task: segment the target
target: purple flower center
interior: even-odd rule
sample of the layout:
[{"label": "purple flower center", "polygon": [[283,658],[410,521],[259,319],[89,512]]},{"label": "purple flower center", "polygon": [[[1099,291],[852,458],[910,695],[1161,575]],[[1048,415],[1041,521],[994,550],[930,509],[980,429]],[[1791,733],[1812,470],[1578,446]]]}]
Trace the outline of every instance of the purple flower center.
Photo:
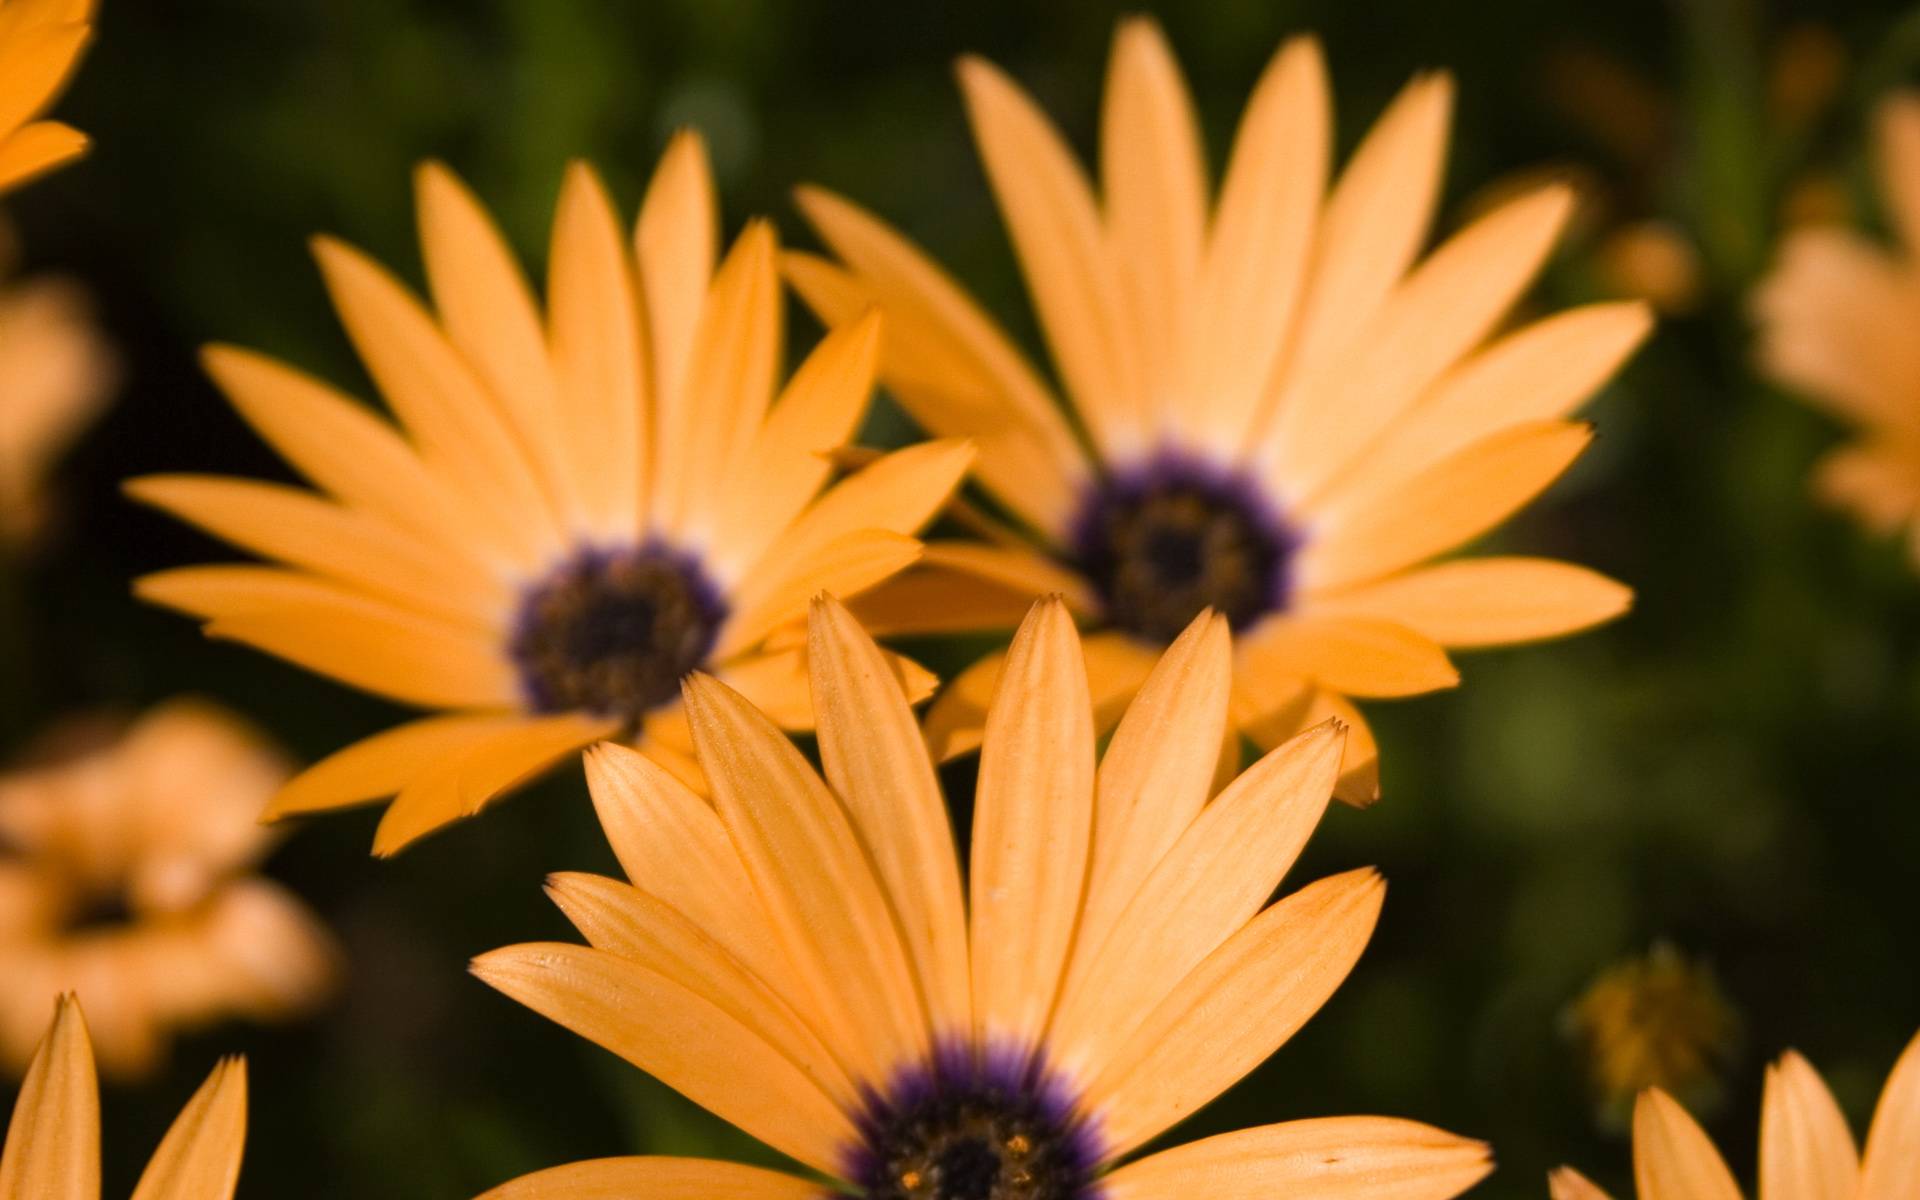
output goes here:
[{"label": "purple flower center", "polygon": [[859,1124],[863,1141],[850,1152],[847,1176],[868,1200],[1094,1200],[1098,1190],[1093,1179],[1104,1158],[1096,1133],[1060,1082],[1034,1055],[995,1050],[982,1051],[967,1042],[944,1045],[932,1063],[901,1072],[883,1094],[870,1094]]},{"label": "purple flower center", "polygon": [[1302,540],[1270,503],[1258,483],[1243,472],[1165,451],[1136,465],[1112,472],[1090,488],[1071,527],[1074,564],[1096,584],[1111,624],[1156,643],[1169,643],[1205,608],[1224,614],[1236,631],[1247,629],[1263,616],[1285,608],[1291,595],[1291,561]]},{"label": "purple flower center", "polygon": [[681,677],[702,664],[710,653],[727,610],[720,593],[694,557],[658,542],[625,549],[584,548],[525,589],[509,646],[531,708],[545,712],[584,711],[637,723],[647,712],[676,697]]}]

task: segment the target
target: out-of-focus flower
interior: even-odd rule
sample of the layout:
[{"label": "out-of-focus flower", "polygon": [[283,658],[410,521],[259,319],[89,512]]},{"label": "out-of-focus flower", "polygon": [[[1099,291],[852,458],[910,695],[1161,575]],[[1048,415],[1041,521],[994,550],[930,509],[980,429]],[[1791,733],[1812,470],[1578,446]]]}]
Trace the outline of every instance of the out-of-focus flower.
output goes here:
[{"label": "out-of-focus flower", "polygon": [[84,152],[89,142],[84,135],[58,121],[36,119],[53,103],[73,72],[91,36],[94,0],[0,0],[0,194],[67,162]]},{"label": "out-of-focus flower", "polygon": [[113,355],[94,324],[87,297],[74,282],[59,278],[10,279],[15,250],[11,230],[0,222],[0,552],[28,541],[43,525],[47,511],[44,483],[61,453],[98,414],[110,396],[117,374]]},{"label": "out-of-focus flower", "polygon": [[[1404,1200],[1443,1200],[1467,1189],[1491,1169],[1485,1146],[1420,1124],[1374,1117],[1305,1120],[1224,1134],[1114,1167],[1261,1063],[1308,1019],[1347,975],[1371,935],[1385,887],[1370,868],[1322,880],[1267,903],[1322,816],[1337,775],[1344,731],[1330,720],[1272,752],[1208,803],[1227,717],[1230,647],[1225,618],[1203,613],[1153,668],[1096,769],[1095,717],[1080,643],[1064,603],[1043,601],[1016,634],[984,735],[966,901],[947,811],[906,697],[884,655],[838,602],[819,600],[807,635],[825,781],[768,717],[713,678],[695,674],[686,686],[694,739],[714,792],[709,804],[640,754],[607,746],[589,755],[589,779],[603,824],[633,886],[592,875],[556,875],[550,892],[592,945],[518,945],[481,956],[473,969],[486,982],[618,1054],[754,1136],[871,1199],[1161,1200],[1203,1195],[1376,1196],[1386,1180]],[[820,1183],[720,1162],[633,1157],[554,1168],[496,1189],[492,1200],[579,1195],[802,1197],[820,1194]]]},{"label": "out-of-focus flower", "polygon": [[[922,566],[855,606],[878,631],[1007,627],[1033,595],[1059,592],[1097,631],[1087,641],[1095,697],[1108,724],[1171,638],[1207,606],[1230,621],[1235,637],[1234,714],[1238,726],[1269,747],[1334,714],[1354,728],[1339,795],[1362,805],[1378,796],[1376,748],[1350,698],[1403,697],[1455,685],[1447,650],[1567,635],[1623,613],[1629,590],[1579,566],[1527,557],[1432,562],[1491,530],[1549,486],[1583,451],[1592,432],[1569,416],[1647,335],[1651,319],[1641,304],[1595,305],[1492,337],[1543,263],[1574,204],[1570,188],[1553,182],[1504,203],[1422,258],[1444,163],[1453,84],[1442,74],[1413,80],[1332,182],[1330,89],[1317,42],[1305,37],[1282,46],[1249,102],[1218,199],[1210,203],[1197,125],[1179,68],[1155,23],[1132,18],[1117,32],[1103,117],[1100,198],[1035,103],[996,67],[969,57],[959,71],[975,135],[1070,405],[1069,409],[962,289],[896,231],[847,201],[812,187],[800,192],[801,207],[839,260],[790,254],[789,277],[816,311],[837,327],[877,304],[890,321],[882,375],[913,416],[935,434],[979,439],[978,480],[1023,528],[990,522],[991,543],[933,543]],[[957,678],[929,712],[929,735],[943,755],[973,748],[1003,655],[990,656]]]},{"label": "out-of-focus flower", "polygon": [[0,1017],[0,1057],[14,1071],[26,1063],[50,1000],[64,992],[78,993],[91,1012],[102,1066],[111,1075],[140,1076],[158,1064],[174,1031],[237,1016],[267,1020],[297,1016],[325,996],[336,973],[336,953],[330,939],[292,894],[251,872],[272,841],[257,819],[262,806],[289,774],[285,760],[238,720],[199,701],[173,701],[146,714],[121,735],[101,744],[98,730],[74,732],[85,748],[48,744],[53,761],[0,775]]},{"label": "out-of-focus flower", "polygon": [[[1886,1083],[1862,1155],[1858,1153],[1845,1117],[1816,1070],[1799,1054],[1789,1051],[1767,1072],[1760,1132],[1759,1195],[1765,1200],[1912,1200],[1920,1183],[1920,1037],[1908,1046]],[[1657,1088],[1641,1094],[1633,1119],[1634,1172],[1640,1200],[1741,1200],[1734,1176],[1703,1130],[1677,1101]],[[1607,1194],[1571,1168],[1561,1168],[1548,1180],[1553,1200],[1607,1200]]]},{"label": "out-of-focus flower", "polygon": [[[52,1026],[40,1043],[16,1101],[0,1161],[0,1200],[98,1200],[101,1194],[100,1109],[93,1051],[79,1001],[64,995],[57,1002]],[[135,1190],[135,1200],[230,1200],[235,1190],[243,1156],[247,1118],[247,1074],[242,1058],[223,1059],[182,1111],[149,1162]]]},{"label": "out-of-focus flower", "polygon": [[[824,588],[855,594],[904,568],[922,552],[913,535],[945,502],[973,456],[964,441],[929,442],[890,454],[828,488],[832,451],[850,438],[867,406],[878,350],[878,317],[858,321],[822,342],[776,398],[784,321],[774,230],[752,222],[716,269],[717,210],[704,144],[690,132],[672,142],[648,190],[630,249],[602,183],[584,164],[569,170],[555,222],[545,320],[485,210],[445,168],[429,165],[418,174],[422,235],[437,317],[369,259],[331,239],[316,242],[317,255],[347,329],[399,421],[398,428],[317,381],[251,352],[216,347],[206,361],[246,419],[321,491],[219,477],[150,477],[130,484],[132,494],[284,565],[190,567],[141,580],[141,595],[209,620],[206,629],[395,700],[450,712],[396,728],[328,758],[292,782],[272,804],[275,817],[398,796],[378,828],[374,850],[385,855],[467,814],[600,738],[628,738],[698,782],[678,684],[694,668],[713,671],[792,729],[811,724],[799,627],[808,597]],[[917,697],[931,693],[933,677],[903,659],[895,662]]]},{"label": "out-of-focus flower", "polygon": [[1656,945],[1649,954],[1613,966],[1596,979],[1568,1011],[1571,1028],[1585,1052],[1594,1088],[1607,1105],[1628,1105],[1640,1092],[1653,1087],[1699,1100],[1714,1091],[1715,1073],[1730,1049],[1738,1028],[1738,1018],[1708,967],[1689,961],[1668,945]]},{"label": "out-of-focus flower", "polygon": [[1814,470],[1813,490],[1824,502],[1850,512],[1873,532],[1887,536],[1906,530],[1911,557],[1920,560],[1920,366],[1920,269],[1920,93],[1903,93],[1884,101],[1878,113],[1878,168],[1887,214],[1900,239],[1898,249],[1884,248],[1848,228],[1829,225],[1796,229],[1782,243],[1777,266],[1755,291],[1753,309],[1759,325],[1758,358],[1762,370],[1858,430],[1860,439],[1829,453]]}]

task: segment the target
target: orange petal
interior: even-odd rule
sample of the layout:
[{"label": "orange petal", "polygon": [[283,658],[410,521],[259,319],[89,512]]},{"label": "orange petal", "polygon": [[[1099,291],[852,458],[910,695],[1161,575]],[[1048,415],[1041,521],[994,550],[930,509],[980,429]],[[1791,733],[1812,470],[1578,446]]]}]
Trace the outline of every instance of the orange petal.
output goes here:
[{"label": "orange petal", "polygon": [[461,757],[483,739],[517,721],[516,717],[492,714],[459,714],[417,720],[366,738],[320,761],[284,785],[261,816],[263,821],[366,803],[394,795],[425,770],[440,762]]},{"label": "orange petal", "polygon": [[1640,1200],[1740,1200],[1740,1192],[1727,1167],[1704,1132],[1676,1101],[1659,1089],[1651,1089],[1640,1096],[1634,1109],[1633,1130],[1636,1186]]},{"label": "orange petal", "polygon": [[59,999],[49,1032],[36,1053],[17,1097],[0,1161],[0,1196],[10,1200],[98,1200],[100,1189],[99,1102],[94,1060],[86,1025],[77,1002],[70,996]]},{"label": "orange petal", "polygon": [[617,955],[572,945],[530,944],[493,951],[474,960],[472,970],[480,979],[530,1008],[615,1053],[693,1101],[778,1150],[826,1173],[841,1169],[840,1153],[858,1134],[834,1102],[793,1063],[703,995]]},{"label": "orange petal", "polygon": [[649,183],[635,229],[634,246],[645,303],[649,355],[654,375],[652,391],[656,406],[656,428],[664,433],[682,427],[686,407],[699,402],[686,394],[685,379],[715,266],[718,249],[718,206],[705,142],[698,132],[684,129],[673,136]]},{"label": "orange petal", "polygon": [[131,1200],[231,1200],[240,1174],[247,1120],[247,1079],[244,1061],[237,1058],[223,1059],[180,1114],[145,1169]]},{"label": "orange petal", "polygon": [[1284,679],[1309,679],[1341,693],[1370,697],[1411,696],[1456,685],[1459,676],[1438,644],[1401,624],[1370,617],[1326,615],[1308,612],[1272,619],[1239,640],[1239,672],[1271,675]]},{"label": "orange petal", "polygon": [[957,856],[948,813],[908,699],[884,653],[837,600],[825,596],[814,600],[810,614],[808,651],[821,757],[828,781],[839,796],[893,906],[935,1037],[963,1036],[972,1028],[966,923]]},{"label": "orange petal", "polygon": [[1920,1177],[1920,1036],[1915,1036],[1895,1066],[1882,1093],[1868,1137],[1861,1170],[1859,1200],[1895,1200]]},{"label": "orange petal", "polygon": [[1472,1187],[1493,1170],[1488,1146],[1416,1122],[1380,1117],[1343,1117],[1301,1120],[1232,1132],[1171,1148],[1120,1168],[1101,1182],[1102,1193],[1116,1200],[1181,1200],[1201,1193],[1215,1200],[1266,1200],[1271,1197],[1298,1196],[1376,1200],[1449,1200]]},{"label": "orange petal", "polygon": [[1789,1052],[1767,1069],[1761,1131],[1759,1200],[1859,1200],[1859,1165],[1857,1151],[1844,1115],[1814,1068],[1798,1053]]},{"label": "orange petal", "polygon": [[1550,1200],[1610,1200],[1607,1194],[1571,1168],[1563,1167],[1550,1173],[1548,1181]]},{"label": "orange petal", "polygon": [[1116,1158],[1150,1139],[1205,1104],[1269,1056],[1312,1016],[1350,972],[1372,932],[1384,893],[1384,882],[1369,868],[1312,883],[1268,908],[1191,971],[1123,1045],[1087,1089],[1087,1104],[1097,1115],[1107,1144]]},{"label": "orange petal", "polygon": [[631,1157],[587,1161],[544,1170],[497,1187],[477,1200],[630,1200],[637,1196],[651,1200],[816,1200],[822,1190],[818,1182],[754,1167],[709,1160],[657,1157]]},{"label": "orange petal", "polygon": [[1446,647],[1492,646],[1563,636],[1624,615],[1633,600],[1631,589],[1583,567],[1546,559],[1482,557],[1449,562],[1414,570],[1314,600],[1314,610],[1386,620],[1410,629]]}]

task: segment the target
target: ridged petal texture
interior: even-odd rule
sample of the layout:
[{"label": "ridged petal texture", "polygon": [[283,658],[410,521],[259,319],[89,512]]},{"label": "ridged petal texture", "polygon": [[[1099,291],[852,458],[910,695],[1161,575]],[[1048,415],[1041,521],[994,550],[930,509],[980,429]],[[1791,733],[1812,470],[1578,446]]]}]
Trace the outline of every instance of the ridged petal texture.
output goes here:
[{"label": "ridged petal texture", "polygon": [[[684,1095],[810,1167],[849,1180],[888,1089],[965,1049],[1044,1062],[1051,1085],[1098,1136],[1094,1169],[1105,1172],[1251,1071],[1308,1020],[1352,969],[1376,922],[1385,885],[1371,869],[1319,880],[1269,903],[1337,786],[1345,728],[1332,720],[1279,747],[1215,795],[1227,733],[1231,649],[1224,619],[1205,613],[1155,662],[1103,757],[1097,755],[1087,654],[1063,601],[1041,601],[1021,625],[988,701],[969,870],[962,873],[930,754],[914,723],[909,682],[837,599],[813,599],[806,644],[825,778],[747,700],[714,678],[695,675],[685,686],[693,749],[714,793],[709,803],[644,754],[610,745],[591,752],[588,782],[627,881],[557,875],[549,889],[590,945],[529,944],[489,952],[473,963],[480,978],[647,1071]],[[1293,1194],[1445,1200],[1491,1169],[1484,1145],[1421,1125],[1376,1117],[1296,1122],[1226,1135],[1119,1166],[1106,1181],[1120,1197]],[[488,1193],[492,1200],[629,1195],[788,1195],[815,1184],[727,1165],[643,1158],[584,1163],[532,1175]]]}]

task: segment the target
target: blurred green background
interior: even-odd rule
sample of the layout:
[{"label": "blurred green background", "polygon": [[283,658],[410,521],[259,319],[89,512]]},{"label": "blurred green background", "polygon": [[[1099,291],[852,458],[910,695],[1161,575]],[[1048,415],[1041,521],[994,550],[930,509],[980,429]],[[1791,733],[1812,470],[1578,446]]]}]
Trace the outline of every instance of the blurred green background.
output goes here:
[{"label": "blurred green background", "polygon": [[[1592,407],[1601,438],[1576,472],[1497,540],[1594,565],[1640,590],[1628,620],[1572,642],[1463,656],[1463,690],[1371,709],[1386,753],[1386,798],[1370,812],[1333,811],[1294,880],[1375,862],[1392,881],[1382,930],[1346,987],[1289,1046],[1175,1137],[1300,1116],[1374,1112],[1419,1118],[1493,1141],[1502,1169],[1476,1196],[1544,1196],[1544,1171],[1570,1161],[1626,1195],[1629,1155],[1617,1118],[1598,1103],[1564,1014],[1597,972],[1662,940],[1711,968],[1740,1021],[1705,1123],[1750,1178],[1763,1062],[1793,1045],[1823,1068],[1860,1129],[1886,1070],[1919,1023],[1920,580],[1899,551],[1810,504],[1803,480],[1837,428],[1753,377],[1741,294],[1765,266],[1791,180],[1830,171],[1872,220],[1862,123],[1872,97],[1920,68],[1920,14],[1858,0],[1767,8],[1724,0],[1429,3],[1218,1],[1160,6],[1207,125],[1215,169],[1251,82],[1284,35],[1317,29],[1334,74],[1346,147],[1417,68],[1455,68],[1461,97],[1443,226],[1512,170],[1579,162],[1599,202],[1535,296],[1542,307],[1609,294],[1606,230],[1629,218],[1671,220],[1700,251],[1698,294]],[[105,0],[99,42],[59,112],[97,139],[91,158],[15,199],[29,266],[75,274],[92,290],[127,370],[117,405],[62,470],[66,528],[22,578],[30,655],[0,690],[9,737],[79,708],[140,705],[188,690],[250,712],[300,754],[315,757],[392,722],[396,711],[136,605],[126,591],[133,574],[229,554],[118,496],[120,478],[161,469],[287,477],[198,373],[194,349],[212,338],[256,345],[368,393],[305,253],[309,233],[336,232],[419,279],[408,170],[423,157],[443,157],[473,183],[536,265],[564,161],[582,155],[602,165],[628,213],[669,132],[696,123],[712,141],[730,230],[760,212],[800,239],[787,188],[814,179],[857,197],[914,234],[1018,328],[1030,330],[1011,256],[969,144],[948,66],[960,51],[985,52],[1033,89],[1082,149],[1090,146],[1112,21],[1127,9],[1080,0],[790,5],[772,0]],[[542,1165],[645,1150],[766,1159],[766,1153],[599,1050],[496,995],[463,973],[469,955],[516,940],[570,935],[539,891],[548,870],[613,870],[574,770],[386,864],[368,858],[372,813],[310,823],[270,863],[338,929],[352,959],[346,994],[316,1022],[278,1031],[232,1026],[183,1042],[162,1079],[108,1092],[108,1194],[125,1194],[168,1121],[220,1052],[251,1056],[255,1102],[243,1197],[460,1198]],[[1813,20],[1845,53],[1832,103],[1784,124],[1766,99],[1780,34]],[[1655,136],[1634,141],[1607,123],[1633,107],[1567,95],[1596,63],[1635,83]],[[818,332],[795,310],[795,346]]]}]

